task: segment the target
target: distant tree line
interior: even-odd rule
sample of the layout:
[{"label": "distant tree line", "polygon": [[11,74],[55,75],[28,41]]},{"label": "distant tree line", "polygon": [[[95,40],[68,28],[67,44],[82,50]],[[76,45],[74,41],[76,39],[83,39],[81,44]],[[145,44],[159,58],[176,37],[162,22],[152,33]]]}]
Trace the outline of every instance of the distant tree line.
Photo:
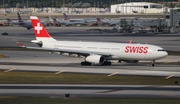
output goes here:
[{"label": "distant tree line", "polygon": [[5,7],[3,8],[15,7],[19,8],[28,7],[35,7],[39,8],[48,7],[60,8],[61,7],[78,8],[84,8],[95,7],[106,8],[110,7],[110,5],[122,3],[129,2],[144,2],[146,1],[146,2],[163,3],[164,1],[164,5],[170,7],[180,7],[180,3],[176,5],[175,5],[172,3],[170,3],[175,1],[177,2],[178,0],[4,0],[4,2],[3,4],[3,0],[1,0],[0,3],[0,8],[1,8]]}]

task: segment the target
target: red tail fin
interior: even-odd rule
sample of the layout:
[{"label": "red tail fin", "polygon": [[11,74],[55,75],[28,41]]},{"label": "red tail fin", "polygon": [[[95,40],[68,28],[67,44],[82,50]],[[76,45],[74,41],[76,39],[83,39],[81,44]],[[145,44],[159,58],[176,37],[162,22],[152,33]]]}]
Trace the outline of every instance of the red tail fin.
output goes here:
[{"label": "red tail fin", "polygon": [[11,19],[7,17],[6,19],[8,24],[8,25],[12,25],[12,23]]},{"label": "red tail fin", "polygon": [[63,12],[64,20],[69,20],[68,16],[64,13]]},{"label": "red tail fin", "polygon": [[101,19],[100,18],[96,18],[97,22],[97,23],[101,25],[102,23]]},{"label": "red tail fin", "polygon": [[39,19],[35,16],[30,16],[30,17],[34,31],[36,38],[51,38],[51,37],[47,31],[44,27]]}]

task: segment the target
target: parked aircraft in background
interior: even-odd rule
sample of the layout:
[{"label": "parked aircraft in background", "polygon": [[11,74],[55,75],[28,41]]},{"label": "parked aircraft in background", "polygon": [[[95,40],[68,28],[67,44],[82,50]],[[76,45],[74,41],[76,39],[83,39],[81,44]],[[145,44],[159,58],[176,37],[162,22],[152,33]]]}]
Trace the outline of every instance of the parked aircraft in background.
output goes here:
[{"label": "parked aircraft in background", "polygon": [[155,45],[145,44],[135,44],[131,42],[132,43],[122,43],[102,42],[93,42],[73,41],[58,41],[49,35],[49,34],[40,21],[36,16],[30,16],[32,23],[36,40],[34,40],[30,41],[38,45],[40,47],[31,47],[25,46],[22,44],[18,42],[16,43],[21,47],[33,49],[46,50],[52,52],[57,53],[60,55],[65,55],[79,57],[84,57],[85,61],[81,62],[81,65],[111,65],[111,61],[110,60],[128,61],[137,62],[140,60],[152,61],[151,66],[155,66],[155,60],[158,60],[166,57],[168,54],[163,48]]},{"label": "parked aircraft in background", "polygon": [[69,20],[69,18],[64,12],[63,14],[64,20]]},{"label": "parked aircraft in background", "polygon": [[38,13],[42,13],[44,11],[43,8],[39,8],[36,12]]},{"label": "parked aircraft in background", "polygon": [[31,13],[33,12],[29,9],[21,9],[20,8],[19,13],[24,14]]},{"label": "parked aircraft in background", "polygon": [[[32,24],[31,21],[24,21],[21,17],[19,12],[17,12],[18,19],[19,25],[18,23],[19,26],[27,28],[27,30],[31,29],[32,28]],[[47,25],[43,22],[42,21],[43,26],[45,26]]]},{"label": "parked aircraft in background", "polygon": [[63,10],[61,9],[62,10],[55,8],[54,12],[57,13],[62,13]]},{"label": "parked aircraft in background", "polygon": [[107,8],[103,9],[102,9],[95,11],[101,13],[106,13],[107,12]]},{"label": "parked aircraft in background", "polygon": [[13,21],[9,18],[7,16],[6,21],[7,19],[7,24],[10,25],[19,25],[19,22],[17,21]]},{"label": "parked aircraft in background", "polygon": [[53,18],[54,27],[55,26],[60,26],[65,24],[65,22],[61,21],[59,21],[55,18]]},{"label": "parked aircraft in background", "polygon": [[51,19],[51,15],[50,14],[47,18],[47,23],[48,27],[50,24],[51,26],[54,25],[54,22],[52,18]]},{"label": "parked aircraft in background", "polygon": [[64,12],[63,14],[64,20],[58,20],[55,18],[53,19],[54,23],[54,26],[59,26],[64,25],[69,26],[82,25],[80,26],[84,25],[87,25],[91,22],[96,22],[96,18],[90,18],[76,19],[70,19]]},{"label": "parked aircraft in background", "polygon": [[80,14],[84,12],[81,10],[77,10],[75,9],[72,11],[71,12],[77,13],[75,14]]},{"label": "parked aircraft in background", "polygon": [[121,22],[119,21],[103,21],[99,18],[96,18],[98,24],[101,25],[102,25],[115,26],[119,24]]},{"label": "parked aircraft in background", "polygon": [[55,18],[53,18],[54,24],[54,26],[59,26],[63,25],[70,26],[79,26],[77,25],[81,26],[88,25],[88,23],[83,19],[72,19],[61,21],[59,21]]},{"label": "parked aircraft in background", "polygon": [[116,13],[121,13],[121,11],[117,9],[116,8]]},{"label": "parked aircraft in background", "polygon": [[132,9],[133,14],[134,13],[138,13],[138,11]]},{"label": "parked aircraft in background", "polygon": [[5,9],[5,13],[9,14],[12,13],[11,9]]}]

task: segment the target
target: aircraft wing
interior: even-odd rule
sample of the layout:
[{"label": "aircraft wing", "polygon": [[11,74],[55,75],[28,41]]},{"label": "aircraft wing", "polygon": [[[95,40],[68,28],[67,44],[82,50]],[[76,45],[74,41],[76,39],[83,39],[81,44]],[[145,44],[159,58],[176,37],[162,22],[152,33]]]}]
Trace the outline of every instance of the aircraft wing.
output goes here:
[{"label": "aircraft wing", "polygon": [[64,49],[50,48],[35,47],[33,47],[25,46],[19,42],[17,42],[18,46],[21,47],[31,49],[42,50],[54,52],[58,52],[62,53],[60,52],[65,53],[76,54],[84,56],[87,56],[91,54],[101,55],[106,57],[111,56],[113,55],[110,54],[105,52],[101,52],[89,51],[75,50],[68,49]]}]

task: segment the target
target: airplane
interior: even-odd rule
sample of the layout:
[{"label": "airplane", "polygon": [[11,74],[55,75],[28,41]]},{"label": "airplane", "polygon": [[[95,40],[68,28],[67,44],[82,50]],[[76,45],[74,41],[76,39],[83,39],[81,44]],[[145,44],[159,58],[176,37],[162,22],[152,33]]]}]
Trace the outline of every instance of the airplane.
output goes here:
[{"label": "airplane", "polygon": [[54,25],[54,22],[50,15],[49,15],[47,19],[47,25],[49,26],[52,25],[50,26]]},{"label": "airplane", "polygon": [[60,55],[65,55],[79,57],[83,57],[84,59],[85,60],[81,62],[81,65],[111,65],[111,61],[110,60],[128,61],[137,62],[140,60],[152,61],[150,66],[155,66],[155,60],[158,60],[166,57],[168,54],[163,48],[155,45],[147,44],[135,44],[131,42],[132,43],[123,43],[103,42],[94,42],[74,41],[59,41],[53,38],[44,27],[41,22],[38,18],[37,16],[30,16],[32,23],[36,40],[32,40],[31,42],[36,44],[40,47],[33,47],[25,46],[21,43],[17,41],[18,46],[26,48],[33,49],[44,50],[56,53]]},{"label": "airplane", "polygon": [[62,21],[59,21],[55,18],[53,18],[54,26],[60,26],[64,24],[66,23]]},{"label": "airplane", "polygon": [[103,21],[99,18],[96,18],[98,24],[101,25],[102,25],[115,26],[119,24],[121,22],[119,21]]},{"label": "airplane", "polygon": [[21,9],[20,8],[19,13],[24,14],[31,13],[33,12],[29,9]]},{"label": "airplane", "polygon": [[71,19],[64,13],[63,12],[64,20],[65,21],[61,20],[59,21],[55,18],[53,18],[54,24],[54,26],[59,26],[63,25],[70,26],[78,25],[83,26],[84,25],[88,25],[87,21],[84,19]]},{"label": "airplane", "polygon": [[36,12],[38,13],[42,13],[44,11],[43,8],[39,8]]},{"label": "airplane", "polygon": [[121,13],[121,11],[117,9],[116,8],[116,13]]},{"label": "airplane", "polygon": [[64,20],[69,20],[70,18],[65,14],[67,13],[63,13]]},{"label": "airplane", "polygon": [[[92,22],[96,22],[97,21],[96,18],[84,18],[81,20],[84,20],[89,23]],[[70,20],[70,18],[65,14],[67,13],[63,13],[64,20]],[[74,18],[74,20],[75,20],[75,19]]]},{"label": "airplane", "polygon": [[[31,21],[25,21],[27,22],[23,21],[23,19],[21,17],[19,12],[17,12],[19,24],[18,23],[19,26],[27,28],[27,30],[30,30],[32,28],[32,24]],[[47,25],[43,22],[42,21],[43,26],[45,26]]]},{"label": "airplane", "polygon": [[5,13],[10,14],[12,13],[11,9],[5,9]]},{"label": "airplane", "polygon": [[81,26],[88,25],[88,23],[83,19],[71,19],[63,21],[59,21],[55,18],[53,18],[54,24],[54,26],[59,26],[63,25],[70,26],[80,25]]},{"label": "airplane", "polygon": [[57,13],[62,13],[63,10],[62,10],[55,8],[54,12]]},{"label": "airplane", "polygon": [[101,13],[106,13],[107,11],[107,7],[106,9],[95,11]]},{"label": "airplane", "polygon": [[80,14],[84,12],[81,10],[74,10],[70,12],[75,12],[76,14]]},{"label": "airplane", "polygon": [[132,9],[133,14],[134,13],[138,13],[138,11]]},{"label": "airplane", "polygon": [[13,21],[9,18],[8,17],[6,18],[8,25],[12,25],[10,26],[15,25],[19,25],[19,22],[17,21]]}]

